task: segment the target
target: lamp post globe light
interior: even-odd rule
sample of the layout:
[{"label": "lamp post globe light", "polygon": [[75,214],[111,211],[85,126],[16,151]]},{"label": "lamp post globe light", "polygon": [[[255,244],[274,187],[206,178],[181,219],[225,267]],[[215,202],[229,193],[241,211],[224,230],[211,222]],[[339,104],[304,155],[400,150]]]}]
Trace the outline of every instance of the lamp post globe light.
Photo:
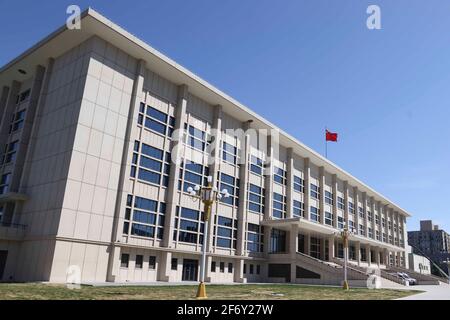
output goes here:
[{"label": "lamp post globe light", "polygon": [[227,198],[230,196],[227,189],[220,191],[214,186],[212,186],[212,176],[208,176],[207,180],[208,184],[207,186],[203,186],[195,185],[193,189],[192,187],[187,188],[187,191],[192,198],[193,198],[195,202],[198,198],[204,205],[204,231],[202,247],[202,256],[200,270],[200,281],[196,297],[199,299],[203,299],[207,298],[206,294],[205,281],[206,259],[206,243],[208,235],[208,225],[210,218],[212,205],[213,205],[215,201],[219,200],[222,198]]},{"label": "lamp post globe light", "polygon": [[346,227],[337,233],[341,238],[343,242],[344,256],[344,276],[343,289],[345,290],[349,290],[349,287],[347,274],[348,254],[349,247],[348,244],[348,240],[350,236],[353,232],[349,231],[347,227]]}]

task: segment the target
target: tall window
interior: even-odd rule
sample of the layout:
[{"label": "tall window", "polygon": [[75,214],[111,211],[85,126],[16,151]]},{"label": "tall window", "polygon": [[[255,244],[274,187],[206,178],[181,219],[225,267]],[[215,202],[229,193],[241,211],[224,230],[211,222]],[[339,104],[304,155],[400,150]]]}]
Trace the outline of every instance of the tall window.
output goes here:
[{"label": "tall window", "polygon": [[352,214],[354,214],[355,213],[354,206],[353,202],[348,202],[349,209],[349,213]]},{"label": "tall window", "polygon": [[201,186],[207,184],[207,178],[209,175],[209,168],[200,164],[192,162],[188,160],[183,160],[180,166],[180,172],[178,189],[181,190],[182,188],[185,193],[189,187],[194,188],[195,185],[199,185]]},{"label": "tall window", "polygon": [[227,189],[230,195],[227,199],[223,197],[220,201],[237,207],[239,203],[239,185],[240,181],[239,179],[227,174],[220,172],[218,172],[219,180],[218,182],[219,186],[219,190]]},{"label": "tall window", "polygon": [[339,216],[338,217],[338,229],[344,229],[345,224],[344,219],[343,217]]},{"label": "tall window", "polygon": [[333,224],[333,214],[331,212],[327,212],[326,210],[325,215],[325,224],[332,226]]},{"label": "tall window", "polygon": [[2,175],[0,181],[0,194],[3,194],[9,191],[9,186],[11,178],[11,173],[6,173]]},{"label": "tall window", "polygon": [[23,128],[26,110],[27,109],[23,109],[17,112],[12,115],[11,123],[9,129],[9,133],[15,132]]},{"label": "tall window", "polygon": [[359,206],[358,209],[360,219],[365,219],[365,215],[364,208]]},{"label": "tall window", "polygon": [[272,229],[271,232],[271,236],[270,240],[271,245],[270,250],[271,253],[281,253],[286,251],[286,232],[282,230],[276,229]]},{"label": "tall window", "polygon": [[293,200],[293,215],[296,217],[304,217],[304,203],[300,201],[296,200]]},{"label": "tall window", "polygon": [[310,193],[311,197],[315,199],[319,199],[320,195],[320,188],[314,184],[311,183],[310,186]]},{"label": "tall window", "polygon": [[248,207],[249,211],[255,212],[258,213],[264,213],[264,190],[263,188],[253,184],[249,183],[248,186]]},{"label": "tall window", "polygon": [[185,124],[185,128],[187,136],[187,145],[192,147],[193,148],[201,151],[205,151],[205,150],[208,144],[209,146],[208,138],[208,134],[204,131],[194,127],[195,126]]},{"label": "tall window", "polygon": [[175,118],[170,116],[170,117],[165,113],[158,110],[150,106],[146,106],[143,102],[142,104],[141,102],[138,117],[138,124],[143,125],[147,128],[157,133],[171,137],[174,129],[175,122]]},{"label": "tall window", "polygon": [[333,205],[333,194],[330,192],[325,190],[324,194],[325,196],[325,203],[332,205]]},{"label": "tall window", "polygon": [[16,104],[19,104],[23,102],[29,98],[31,91],[31,89],[28,89],[20,93],[17,97]]},{"label": "tall window", "polygon": [[133,203],[133,195],[128,195],[127,199],[123,229],[124,234],[148,238],[162,239],[163,237],[166,206],[165,203],[136,196],[135,195]]},{"label": "tall window", "polygon": [[17,150],[19,145],[19,141],[17,139],[16,141],[10,142],[10,143],[5,145],[4,153],[1,160],[1,163],[10,163],[15,161],[16,157]]},{"label": "tall window", "polygon": [[311,206],[310,209],[310,220],[313,221],[318,222],[320,221],[319,212],[318,208],[317,208],[313,206]]},{"label": "tall window", "polygon": [[232,164],[235,165],[237,164],[237,147],[234,146],[224,141],[222,144],[222,158],[224,161]]},{"label": "tall window", "polygon": [[129,264],[129,254],[123,253],[121,255],[121,268],[128,268]]},{"label": "tall window", "polygon": [[258,175],[262,175],[263,169],[263,160],[255,156],[251,155],[250,158],[250,171]]},{"label": "tall window", "polygon": [[274,192],[273,195],[273,217],[280,218],[285,218],[286,204],[286,197],[285,197],[282,195]]},{"label": "tall window", "polygon": [[310,248],[310,255],[315,258],[320,259],[320,251],[321,253],[320,246],[320,240],[319,238],[311,237],[310,240],[311,241]]},{"label": "tall window", "polygon": [[238,220],[216,215],[215,218],[216,227],[214,231],[214,239],[217,247],[228,248],[232,248],[236,249],[237,237],[237,221]]},{"label": "tall window", "polygon": [[286,183],[286,171],[278,167],[274,166],[274,181],[277,183],[285,185]]},{"label": "tall window", "polygon": [[301,178],[297,176],[294,176],[293,183],[293,188],[295,191],[303,193],[304,191],[304,179]]},{"label": "tall window", "polygon": [[169,178],[170,168],[170,154],[159,149],[135,140],[130,176],[135,178],[137,172],[137,178],[148,183],[159,185],[167,187]]},{"label": "tall window", "polygon": [[198,244],[203,244],[204,220],[204,215],[199,213],[199,211],[187,208],[177,206],[176,210],[175,225],[173,238],[174,240],[178,239],[179,242],[193,243]]},{"label": "tall window", "polygon": [[256,224],[247,223],[247,250],[250,252],[263,252],[264,246],[264,227]]},{"label": "tall window", "polygon": [[338,208],[344,210],[345,208],[345,203],[344,198],[340,197],[337,197],[337,202],[338,202],[337,204]]}]

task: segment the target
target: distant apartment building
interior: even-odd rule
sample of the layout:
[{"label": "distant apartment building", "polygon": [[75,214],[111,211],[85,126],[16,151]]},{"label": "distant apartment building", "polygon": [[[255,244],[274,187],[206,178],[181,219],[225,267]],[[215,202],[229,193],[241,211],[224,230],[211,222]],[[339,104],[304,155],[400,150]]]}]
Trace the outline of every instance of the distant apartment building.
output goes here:
[{"label": "distant apartment building", "polygon": [[[445,261],[450,260],[450,235],[445,231],[439,228],[439,226],[433,224],[432,220],[422,220],[420,223],[420,231],[408,231],[408,244],[412,246],[414,253],[425,255],[431,259],[435,263],[448,274],[448,263]],[[440,273],[432,266],[433,273],[438,274]]]},{"label": "distant apartment building", "polygon": [[[200,253],[205,239],[208,254],[206,275],[209,282],[263,282],[338,283],[342,278],[342,268],[338,266],[345,252],[339,231],[346,228],[352,231],[349,247],[349,259],[355,266],[386,269],[390,266],[407,267],[406,246],[406,211],[258,115],[94,11],[88,8],[82,15],[80,30],[68,30],[65,25],[0,69],[0,143],[3,153],[0,171],[0,279],[4,281],[39,281],[66,282],[68,270],[80,270],[82,281],[148,282],[155,281],[198,281]],[[186,191],[190,187],[203,184],[208,176],[212,177],[214,186],[228,190],[232,197],[222,199],[214,205],[207,239],[204,238],[203,204],[194,201]],[[257,137],[230,135],[230,129],[247,133],[249,129],[270,132]],[[363,272],[353,270],[348,273],[357,280],[364,280]],[[213,154],[206,152],[210,145],[216,146]],[[183,132],[177,141],[172,132]],[[277,112],[288,106],[276,106]],[[219,133],[211,139],[212,131]]]}]

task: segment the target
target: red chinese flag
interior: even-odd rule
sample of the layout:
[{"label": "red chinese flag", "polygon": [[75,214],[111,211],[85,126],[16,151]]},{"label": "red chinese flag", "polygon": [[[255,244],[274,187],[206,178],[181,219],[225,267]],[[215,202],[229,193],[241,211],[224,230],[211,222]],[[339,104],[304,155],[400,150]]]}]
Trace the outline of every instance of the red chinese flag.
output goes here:
[{"label": "red chinese flag", "polygon": [[332,141],[337,142],[338,136],[338,134],[336,133],[331,132],[327,130],[326,131],[326,141]]}]

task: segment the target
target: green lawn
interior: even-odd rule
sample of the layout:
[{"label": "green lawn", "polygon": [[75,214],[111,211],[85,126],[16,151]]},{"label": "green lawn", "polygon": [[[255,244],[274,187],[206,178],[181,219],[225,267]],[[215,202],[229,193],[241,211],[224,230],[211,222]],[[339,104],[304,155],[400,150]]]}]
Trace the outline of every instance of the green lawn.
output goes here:
[{"label": "green lawn", "polygon": [[[67,299],[121,300],[130,299],[162,299],[167,300],[194,299],[197,287],[192,285],[174,286],[131,286],[101,287],[83,286],[79,289],[69,289],[62,285],[55,285],[35,283],[31,284],[0,284],[0,300],[13,299],[38,299],[42,300]],[[351,289],[347,292],[338,287],[327,287],[292,285],[280,285],[274,284],[256,285],[251,284],[247,285],[207,285],[208,299],[243,300],[253,299],[260,300],[277,300],[281,299],[294,300],[381,300],[394,299],[418,293],[419,291],[408,290],[368,289]]]}]

